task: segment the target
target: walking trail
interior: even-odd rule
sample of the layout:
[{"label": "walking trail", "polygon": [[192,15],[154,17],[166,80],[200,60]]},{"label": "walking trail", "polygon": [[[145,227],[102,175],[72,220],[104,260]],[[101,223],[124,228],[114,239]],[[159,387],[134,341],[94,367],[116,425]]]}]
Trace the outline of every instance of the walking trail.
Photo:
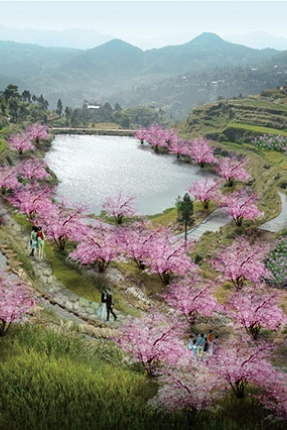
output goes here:
[{"label": "walking trail", "polygon": [[[42,286],[43,306],[47,309],[52,309],[60,319],[73,322],[79,322],[83,325],[89,326],[88,331],[95,337],[114,337],[120,324],[131,317],[116,310],[118,317],[117,321],[102,321],[97,314],[99,303],[84,298],[77,295],[61,284],[53,273],[49,264],[44,260],[38,260],[34,257],[31,262],[35,275]],[[229,223],[233,220],[220,209],[216,209],[198,226],[188,231],[188,238],[197,240],[207,231],[217,232],[222,227]],[[280,214],[273,219],[261,225],[260,229],[272,232],[277,232],[286,226],[287,216],[287,203],[285,194],[279,192],[282,206]],[[16,266],[12,271],[8,264],[9,262],[9,256],[13,258],[13,253],[5,243],[1,243],[0,248],[0,270],[8,271],[12,277],[17,276],[24,279],[26,275],[20,265]],[[23,245],[27,247],[29,238],[20,225],[15,222],[2,204],[2,218],[5,224],[11,226],[11,234],[15,240],[21,239]],[[136,287],[130,287],[130,293],[136,295],[139,300],[148,304],[149,300],[142,291],[136,291]],[[116,273],[110,274],[115,278],[120,275]],[[182,232],[176,237],[180,238],[184,236]]]}]

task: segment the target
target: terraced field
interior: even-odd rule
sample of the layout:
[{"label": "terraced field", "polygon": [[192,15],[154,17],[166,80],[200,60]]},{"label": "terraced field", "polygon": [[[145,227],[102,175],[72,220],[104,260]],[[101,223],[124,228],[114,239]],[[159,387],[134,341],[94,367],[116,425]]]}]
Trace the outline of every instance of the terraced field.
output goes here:
[{"label": "terraced field", "polygon": [[287,96],[283,90],[271,90],[263,93],[259,96],[251,96],[240,99],[235,99],[221,100],[212,104],[207,104],[193,109],[189,115],[184,125],[186,132],[191,132],[195,134],[200,133],[214,140],[244,143],[248,143],[256,136],[263,134],[278,134],[287,136]]}]

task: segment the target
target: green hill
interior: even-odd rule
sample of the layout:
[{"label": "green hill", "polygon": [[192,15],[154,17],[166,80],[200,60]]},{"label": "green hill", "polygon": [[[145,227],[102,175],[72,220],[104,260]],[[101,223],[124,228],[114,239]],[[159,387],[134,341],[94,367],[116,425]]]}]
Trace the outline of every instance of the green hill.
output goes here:
[{"label": "green hill", "polygon": [[43,93],[52,107],[60,97],[64,104],[72,107],[81,106],[84,100],[95,100],[99,102],[119,103],[123,106],[148,105],[154,104],[156,108],[163,107],[173,119],[182,120],[193,106],[207,102],[215,101],[218,96],[229,97],[236,95],[257,93],[266,88],[274,88],[285,83],[286,54],[270,49],[259,50],[228,42],[211,33],[204,33],[185,44],[144,51],[119,39],[112,40],[94,48],[86,50],[62,48],[49,48],[36,45],[0,41],[0,89],[12,82],[18,85],[21,91],[28,87],[34,93]]},{"label": "green hill", "polygon": [[184,130],[187,132],[197,134],[199,133],[216,140],[223,141],[248,143],[253,137],[263,134],[276,134],[287,135],[287,95],[283,88],[280,90],[271,90],[262,92],[260,96],[250,96],[245,98],[220,100],[214,103],[202,105],[193,109],[188,116],[184,124]]}]

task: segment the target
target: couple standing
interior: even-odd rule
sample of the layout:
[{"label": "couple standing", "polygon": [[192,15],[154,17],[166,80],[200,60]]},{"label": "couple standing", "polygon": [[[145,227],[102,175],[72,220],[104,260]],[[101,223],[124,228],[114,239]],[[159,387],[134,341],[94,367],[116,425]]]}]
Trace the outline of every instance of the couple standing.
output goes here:
[{"label": "couple standing", "polygon": [[114,303],[113,302],[113,297],[110,291],[105,288],[103,288],[101,296],[101,304],[97,312],[103,321],[105,318],[108,322],[111,313],[114,317],[114,320],[118,319],[117,318],[117,317],[113,310]]}]

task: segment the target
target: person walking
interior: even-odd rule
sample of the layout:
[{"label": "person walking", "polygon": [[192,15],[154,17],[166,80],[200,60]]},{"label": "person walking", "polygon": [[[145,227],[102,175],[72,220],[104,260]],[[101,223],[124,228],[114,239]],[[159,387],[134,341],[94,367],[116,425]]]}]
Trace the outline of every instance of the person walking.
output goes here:
[{"label": "person walking", "polygon": [[105,287],[102,289],[101,296],[101,303],[97,311],[98,316],[103,320],[106,318],[107,312],[107,308],[106,304],[107,298],[107,291]]},{"label": "person walking", "polygon": [[197,350],[197,357],[201,359],[203,356],[203,351],[205,343],[205,341],[204,334],[199,335],[198,333],[196,340]]},{"label": "person walking", "polygon": [[43,255],[44,249],[45,238],[44,234],[42,230],[42,227],[38,227],[37,235],[38,243],[38,254],[40,259],[43,259]]},{"label": "person walking", "polygon": [[193,358],[196,358],[197,356],[197,350],[196,339],[190,338],[189,343],[189,351],[190,349],[193,355]]},{"label": "person walking", "polygon": [[107,308],[107,321],[109,321],[110,312],[114,317],[114,320],[118,319],[117,318],[117,317],[113,310],[114,305],[113,301],[113,297],[111,293],[109,291],[107,294],[106,304]]},{"label": "person walking", "polygon": [[207,336],[208,349],[208,353],[209,355],[213,355],[213,344],[214,338],[213,331],[214,330],[210,329]]},{"label": "person walking", "polygon": [[38,230],[36,226],[33,226],[32,229],[30,237],[30,245],[31,251],[29,255],[31,257],[35,256],[35,249],[37,252],[38,246],[38,239],[37,234]]}]

